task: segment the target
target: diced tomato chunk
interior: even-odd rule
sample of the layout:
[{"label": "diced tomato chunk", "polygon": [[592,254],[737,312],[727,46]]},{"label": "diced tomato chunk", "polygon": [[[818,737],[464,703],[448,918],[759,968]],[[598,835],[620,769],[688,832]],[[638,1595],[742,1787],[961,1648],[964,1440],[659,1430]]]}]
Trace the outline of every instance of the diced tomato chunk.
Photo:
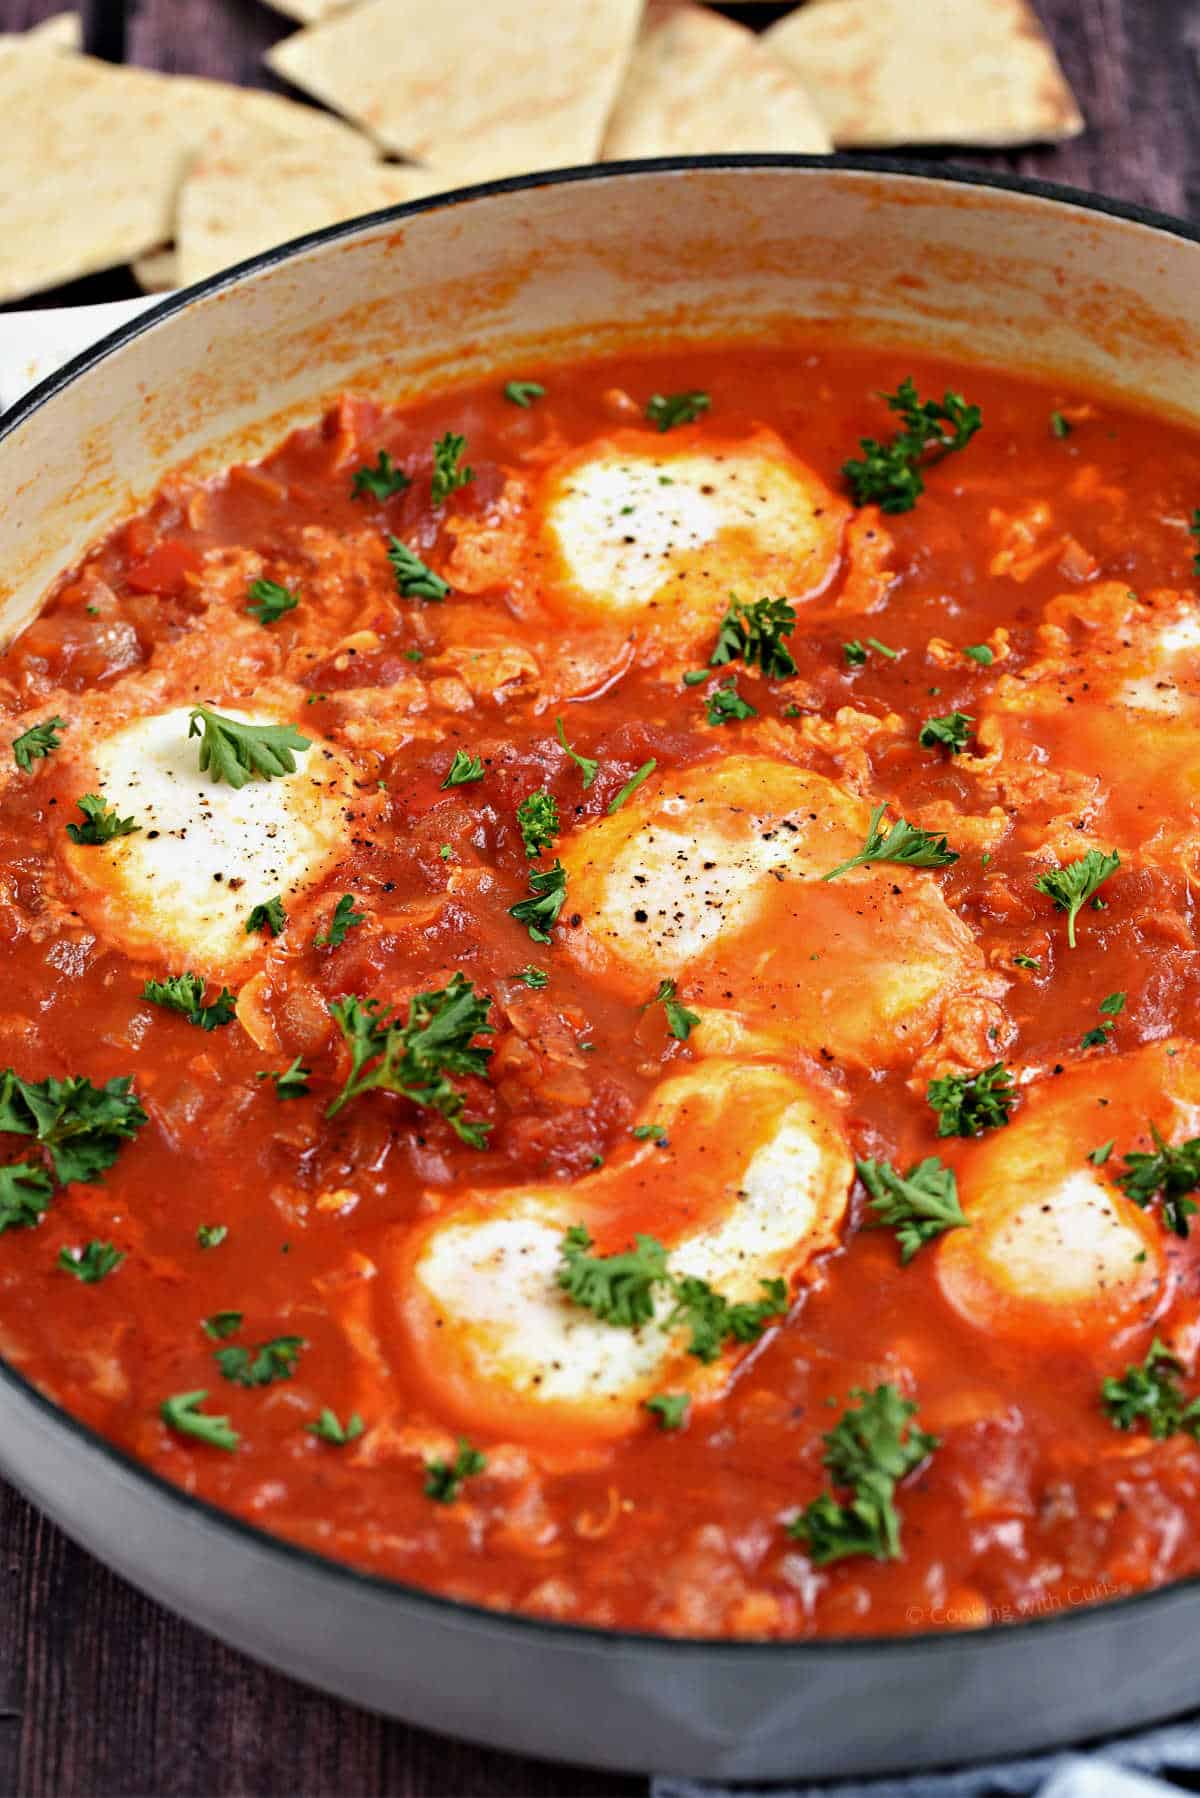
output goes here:
[{"label": "diced tomato chunk", "polygon": [[199,573],[201,558],[198,552],[183,542],[169,539],[158,544],[144,557],[129,568],[126,578],[130,586],[139,591],[173,597],[183,591],[187,575]]}]

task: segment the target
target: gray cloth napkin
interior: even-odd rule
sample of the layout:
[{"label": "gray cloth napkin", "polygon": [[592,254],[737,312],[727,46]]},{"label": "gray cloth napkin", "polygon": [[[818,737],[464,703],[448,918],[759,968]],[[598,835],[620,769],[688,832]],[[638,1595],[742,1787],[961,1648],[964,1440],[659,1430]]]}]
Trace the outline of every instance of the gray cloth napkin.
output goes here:
[{"label": "gray cloth napkin", "polygon": [[1196,1789],[1193,1777],[1200,1769],[1200,1718],[1191,1718],[1134,1735],[1111,1739],[1086,1751],[1068,1750],[956,1770],[784,1786],[731,1788],[700,1781],[661,1776],[651,1782],[651,1798],[747,1798],[757,1790],[774,1798],[1033,1798],[1157,1798],[1165,1798],[1175,1789],[1170,1782],[1178,1774],[1189,1789]]}]

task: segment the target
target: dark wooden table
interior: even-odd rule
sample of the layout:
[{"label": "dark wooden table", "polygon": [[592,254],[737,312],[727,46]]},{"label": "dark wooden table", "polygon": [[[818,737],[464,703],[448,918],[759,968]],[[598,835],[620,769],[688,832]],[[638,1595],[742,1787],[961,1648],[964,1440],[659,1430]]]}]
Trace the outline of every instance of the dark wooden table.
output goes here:
[{"label": "dark wooden table", "polygon": [[[0,1485],[0,1793],[32,1798],[228,1798],[326,1798],[485,1798],[645,1794],[646,1781],[522,1761],[390,1723],[306,1690],[228,1650],[139,1596],[62,1537],[10,1490]],[[1200,0],[1037,0],[1090,125],[1084,136],[1065,146],[956,160],[1037,175],[1200,219]],[[116,0],[92,0],[94,47],[139,64],[279,87],[261,68],[261,52],[292,26],[255,0],[128,0],[124,30]],[[40,304],[119,298],[136,290],[119,272],[59,289]],[[0,0],[0,29],[20,30],[72,0]]]}]

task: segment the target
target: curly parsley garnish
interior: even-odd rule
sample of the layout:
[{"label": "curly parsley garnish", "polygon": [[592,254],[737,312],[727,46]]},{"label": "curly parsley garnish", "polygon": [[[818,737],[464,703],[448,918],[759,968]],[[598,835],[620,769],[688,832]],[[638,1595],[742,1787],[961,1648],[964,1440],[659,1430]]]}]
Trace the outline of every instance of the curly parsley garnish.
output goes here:
[{"label": "curly parsley garnish", "polygon": [[269,931],[272,937],[277,937],[286,926],[287,916],[281,893],[268,900],[255,905],[248,915],[244,929],[246,934]]},{"label": "curly parsley garnish", "polygon": [[823,1459],[836,1487],[850,1491],[850,1502],[841,1502],[830,1492],[824,1492],[788,1524],[788,1535],[805,1543],[812,1560],[819,1566],[854,1555],[869,1555],[880,1561],[899,1559],[901,1551],[900,1518],[893,1501],[898,1483],[940,1446],[939,1440],[915,1426],[916,1404],[902,1399],[896,1387],[882,1383],[872,1393],[856,1388],[850,1396],[859,1401],[857,1407],[848,1408],[834,1428],[824,1436],[826,1451]]},{"label": "curly parsley garnish", "polygon": [[482,760],[459,748],[455,752],[448,770],[440,785],[440,790],[446,790],[458,786],[482,781],[486,775]]},{"label": "curly parsley garnish", "polygon": [[717,726],[757,716],[757,708],[741,697],[737,690],[735,678],[731,678],[716,687],[708,696],[706,702],[706,720],[710,725]]},{"label": "curly parsley garnish", "polygon": [[281,584],[265,579],[258,579],[252,583],[249,589],[247,610],[255,615],[262,626],[268,626],[299,605],[299,596]]},{"label": "curly parsley garnish", "polygon": [[675,1282],[675,1304],[666,1321],[667,1328],[679,1323],[689,1330],[688,1352],[705,1364],[715,1362],[727,1340],[745,1343],[758,1340],[768,1320],[787,1314],[788,1292],[786,1282],[780,1278],[759,1280],[764,1296],[759,1301],[731,1303],[702,1279],[688,1276]]},{"label": "curly parsley garnish", "polygon": [[473,478],[473,469],[462,465],[462,458],[466,448],[466,438],[459,434],[447,432],[434,444],[431,484],[431,499],[435,507],[442,505],[451,494],[467,485]]},{"label": "curly parsley garnish", "polygon": [[663,1005],[670,1034],[680,1041],[686,1043],[692,1031],[701,1021],[699,1015],[686,1008],[676,997],[676,981],[672,978],[663,978],[653,996],[640,1007],[643,1012],[656,1003]]},{"label": "curly parsley garnish", "polygon": [[562,716],[557,716],[555,722],[558,739],[563,749],[579,770],[585,790],[590,789],[596,777],[599,767],[599,761],[579,753],[567,742]]},{"label": "curly parsley garnish", "polygon": [[535,381],[514,379],[506,383],[503,390],[504,396],[510,403],[527,410],[534,400],[543,397],[546,391],[543,385]]},{"label": "curly parsley garnish", "polygon": [[56,715],[31,727],[14,739],[11,745],[15,763],[23,772],[30,772],[34,761],[48,756],[61,745],[59,733],[68,728],[67,721]]},{"label": "curly parsley garnish", "polygon": [[711,395],[699,390],[693,390],[667,396],[654,394],[645,406],[645,417],[661,432],[696,421],[711,408]]},{"label": "curly parsley garnish", "polygon": [[1180,1362],[1156,1336],[1142,1364],[1130,1364],[1122,1378],[1107,1377],[1101,1387],[1102,1403],[1113,1425],[1123,1431],[1131,1431],[1139,1420],[1144,1421],[1151,1438],[1162,1441],[1182,1430],[1200,1439],[1200,1397],[1186,1402],[1179,1383]]},{"label": "curly parsley garnish", "polygon": [[308,1082],[311,1076],[311,1070],[304,1065],[301,1057],[297,1056],[287,1069],[277,1072],[265,1070],[258,1073],[256,1077],[260,1080],[270,1079],[274,1084],[279,1101],[306,1096],[309,1091]]},{"label": "curly parsley garnish", "polygon": [[113,1078],[100,1088],[81,1076],[30,1082],[22,1081],[11,1067],[0,1074],[0,1132],[34,1136],[48,1150],[55,1174],[60,1182],[94,1182],[115,1162],[122,1142],[132,1140],[149,1119],[132,1088],[132,1077]]},{"label": "curly parsley garnish", "polygon": [[551,868],[543,870],[534,869],[529,872],[530,895],[509,908],[509,913],[517,922],[525,925],[532,941],[545,944],[551,941],[549,931],[558,918],[566,898],[567,884],[566,871],[557,857]]},{"label": "curly parsley garnish", "polygon": [[360,926],[365,920],[366,914],[355,910],[354,895],[347,893],[339,897],[326,932],[317,934],[313,939],[315,947],[339,948],[351,930]]},{"label": "curly parsley garnish", "polygon": [[142,998],[179,1013],[190,1023],[206,1031],[229,1024],[235,1017],[236,1001],[229,989],[223,986],[215,1000],[205,1006],[204,999],[207,983],[204,976],[188,972],[161,981],[147,980],[143,988]]},{"label": "curly parsley garnish", "polygon": [[944,748],[954,755],[963,753],[969,740],[971,728],[975,721],[972,716],[956,711],[951,714],[927,718],[919,731],[918,741],[920,746],[928,748]]},{"label": "curly parsley garnish", "polygon": [[273,779],[296,770],[295,753],[307,750],[312,743],[292,725],[256,725],[243,723],[201,706],[191,711],[188,737],[200,736],[199,765],[201,772],[209,772],[215,782],[226,782],[235,789],[241,789],[252,778]]},{"label": "curly parsley garnish", "polygon": [[900,819],[893,823],[885,834],[880,828],[886,806],[882,804],[873,809],[869,822],[866,842],[862,850],[824,875],[823,880],[831,880],[858,866],[873,862],[885,862],[918,867],[944,867],[960,860],[959,853],[948,849],[946,836],[924,831]]},{"label": "curly parsley garnish", "polygon": [[438,1503],[451,1504],[458,1498],[464,1481],[485,1471],[487,1464],[485,1454],[471,1446],[467,1438],[459,1437],[455,1459],[451,1463],[436,1457],[425,1464],[426,1479],[423,1490],[426,1496]]},{"label": "curly parsley garnish", "polygon": [[466,1145],[484,1148],[491,1125],[464,1119],[466,1100],[448,1076],[453,1074],[486,1077],[491,1048],[475,1045],[476,1036],[496,1033],[489,1019],[491,999],[476,994],[473,984],[456,972],[446,988],[413,996],[404,1024],[375,1000],[362,1000],[353,996],[331,1002],[329,1009],[351,1054],[351,1070],[342,1091],[325,1112],[330,1118],[352,1099],[365,1091],[378,1089],[396,1092],[423,1108],[439,1111]]},{"label": "curly parsley garnish", "polygon": [[406,545],[393,536],[389,536],[388,558],[393,570],[397,590],[403,598],[417,598],[430,603],[438,603],[444,600],[451,590],[449,583],[436,574]]},{"label": "curly parsley garnish", "polygon": [[317,1419],[304,1425],[307,1431],[326,1443],[336,1446],[346,1446],[362,1435],[365,1426],[359,1413],[352,1413],[343,1427],[335,1413],[327,1407],[322,1409]]},{"label": "curly parsley garnish", "polygon": [[968,1075],[950,1075],[930,1081],[926,1095],[928,1104],[939,1114],[938,1135],[944,1137],[956,1135],[970,1137],[1007,1124],[1016,1096],[1009,1071],[1002,1061]]},{"label": "curly parsley garnish", "polygon": [[920,400],[912,377],[906,377],[894,394],[883,394],[889,408],[901,417],[904,428],[885,445],[872,437],[859,439],[863,458],[847,460],[842,469],[857,507],[876,502],[884,513],[897,514],[911,510],[924,489],[922,467],[964,447],[982,426],[980,407],[967,404],[961,396],[947,389],[942,402]]},{"label": "curly parsley garnish", "polygon": [[102,797],[94,794],[85,794],[76,801],[77,807],[84,816],[84,823],[67,823],[65,832],[74,843],[82,845],[101,845],[117,837],[139,832],[142,827],[136,824],[132,817],[121,819],[115,809],[110,807]]},{"label": "curly parsley garnish", "polygon": [[57,1263],[60,1269],[72,1275],[82,1283],[87,1284],[97,1283],[118,1267],[125,1258],[124,1252],[117,1250],[111,1242],[92,1240],[80,1248],[61,1248]]},{"label": "curly parsley garnish", "polygon": [[965,1226],[970,1222],[960,1207],[954,1170],[943,1166],[939,1157],[933,1155],[912,1166],[904,1176],[888,1161],[860,1160],[856,1166],[880,1226],[895,1229],[902,1263],[907,1264],[926,1242],[951,1229]]},{"label": "curly parsley garnish", "polygon": [[1125,1166],[1116,1181],[1127,1197],[1144,1209],[1154,1197],[1161,1194],[1163,1223],[1178,1236],[1186,1238],[1189,1233],[1188,1217],[1200,1208],[1188,1195],[1200,1187],[1200,1137],[1193,1137],[1176,1146],[1168,1145],[1155,1124],[1150,1124],[1154,1152],[1127,1152]]},{"label": "curly parsley garnish", "polygon": [[794,631],[797,619],[795,611],[785,598],[763,599],[747,604],[734,599],[719,625],[717,641],[708,662],[711,667],[721,666],[739,658],[749,666],[757,665],[767,678],[786,678],[796,672],[796,662],[783,639]]},{"label": "curly parsley garnish", "polygon": [[552,847],[560,831],[559,814],[555,797],[544,788],[527,795],[518,805],[516,815],[527,856],[532,860]]},{"label": "curly parsley garnish", "polygon": [[411,486],[411,479],[402,468],[396,465],[387,450],[379,450],[375,466],[366,465],[359,467],[353,475],[351,485],[351,497],[355,500],[369,496],[381,501],[403,492]]},{"label": "curly parsley garnish", "polygon": [[252,1350],[236,1345],[214,1350],[214,1356],[223,1377],[232,1383],[249,1388],[264,1386],[294,1377],[300,1355],[307,1346],[305,1339],[295,1335],[279,1336],[258,1345]]},{"label": "curly parsley garnish", "polygon": [[201,1412],[198,1407],[208,1398],[207,1388],[175,1395],[164,1400],[160,1406],[160,1416],[171,1429],[228,1452],[236,1449],[240,1439],[239,1435],[231,1426],[228,1417]]},{"label": "curly parsley garnish", "polygon": [[1068,943],[1073,949],[1076,945],[1075,922],[1081,907],[1095,895],[1100,887],[1120,866],[1120,856],[1115,850],[1107,855],[1090,848],[1084,856],[1073,862],[1040,875],[1035,882],[1035,888],[1052,899],[1056,908],[1068,913]]}]

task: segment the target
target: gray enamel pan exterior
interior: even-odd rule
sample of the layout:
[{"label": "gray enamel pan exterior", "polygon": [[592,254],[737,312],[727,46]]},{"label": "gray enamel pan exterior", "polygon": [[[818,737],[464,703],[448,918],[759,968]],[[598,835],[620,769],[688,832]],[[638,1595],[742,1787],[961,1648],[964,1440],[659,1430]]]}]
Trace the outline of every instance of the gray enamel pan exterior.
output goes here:
[{"label": "gray enamel pan exterior", "polygon": [[[825,327],[1055,374],[1200,421],[1200,246],[1187,227],[1049,188],[841,159],[738,158],[620,166],[494,185],[320,233],[164,303],[36,389],[0,425],[0,626],[9,637],[35,614],[53,574],[184,460],[206,468],[262,449],[349,383],[399,398],[429,387],[643,341],[790,339]],[[1128,1728],[1200,1703],[1200,1583],[1094,1605],[979,1631],[802,1644],[690,1642],[602,1632],[485,1612],[363,1575],[293,1548],[180,1493],[67,1417],[27,1382],[0,1318],[0,1469],[82,1544],[157,1599],[248,1653],[341,1696],[417,1723],[517,1751],[599,1765],[745,1780],[859,1774],[1020,1752]]]}]

